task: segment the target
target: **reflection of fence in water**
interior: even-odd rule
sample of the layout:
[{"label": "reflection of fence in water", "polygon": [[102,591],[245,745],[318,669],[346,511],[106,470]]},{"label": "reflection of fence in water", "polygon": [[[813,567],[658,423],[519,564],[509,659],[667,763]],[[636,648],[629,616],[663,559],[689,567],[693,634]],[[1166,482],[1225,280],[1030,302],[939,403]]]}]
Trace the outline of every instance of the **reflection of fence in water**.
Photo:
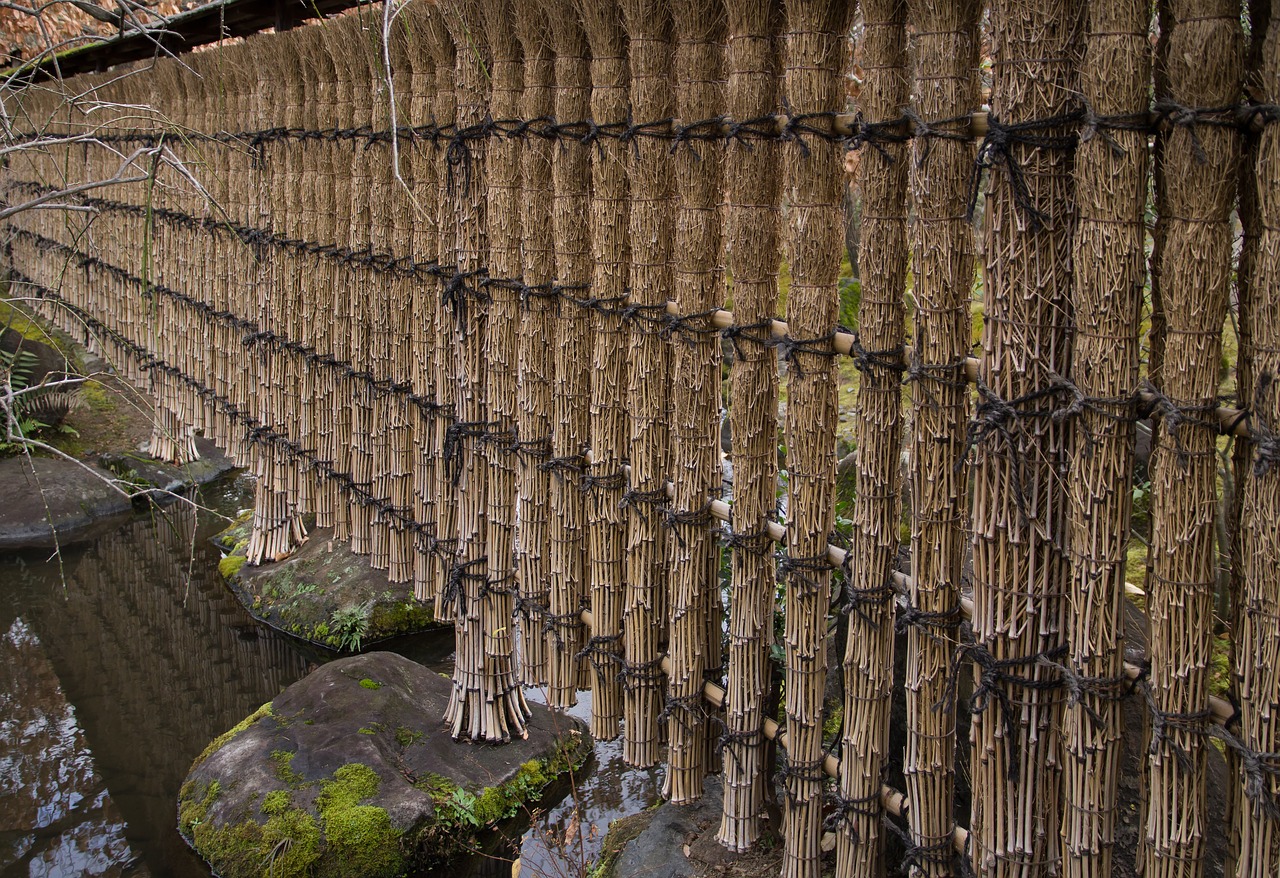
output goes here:
[{"label": "reflection of fence in water", "polygon": [[[665,748],[673,798],[695,798],[704,772],[722,764],[731,794],[721,837],[736,848],[757,837],[765,738],[785,738],[789,876],[816,870],[820,824],[837,830],[841,878],[879,870],[883,811],[907,815],[910,860],[929,876],[949,874],[958,851],[985,873],[1042,875],[1057,860],[1081,874],[1108,874],[1114,834],[1121,699],[1132,691],[1120,615],[1131,508],[1131,422],[1151,408],[1163,421],[1154,462],[1149,713],[1155,730],[1144,856],[1149,874],[1178,875],[1201,857],[1205,738],[1225,740],[1245,770],[1232,798],[1247,826],[1241,862],[1272,864],[1275,729],[1246,701],[1240,717],[1206,693],[1218,427],[1251,434],[1216,398],[1235,182],[1274,177],[1280,30],[1253,29],[1260,105],[1243,104],[1239,13],[1226,2],[1167,3],[1151,107],[1149,3],[1087,3],[863,3],[859,115],[841,115],[847,3],[824,0],[721,4],[699,0],[629,0],[579,19],[572,3],[415,2],[389,47],[407,128],[382,130],[378,37],[354,16],[157,66],[152,76],[81,78],[104,99],[163,110],[142,130],[136,114],[104,126],[123,145],[149,144],[179,125],[167,147],[202,169],[219,214],[165,165],[156,188],[133,182],[84,201],[99,213],[83,241],[48,211],[15,217],[14,277],[71,306],[138,381],[154,387],[167,431],[197,422],[259,475],[251,562],[290,550],[307,509],[459,622],[455,729],[499,740],[524,721],[512,684],[511,607],[527,650],[519,679],[550,683],[561,706],[589,665],[604,695],[592,727],[603,738],[623,733],[628,759],[649,766]],[[1259,527],[1276,518],[1275,351],[1275,291],[1274,205],[1259,197],[1241,253],[1242,376],[1257,375],[1256,466],[1241,466],[1245,545],[1271,565],[1280,551]],[[858,334],[836,327],[840,150],[863,147],[863,282]],[[837,362],[847,354],[859,370],[854,536],[849,555],[831,547]],[[821,723],[833,562],[846,558],[846,697],[842,740],[828,753]],[[972,665],[975,681],[972,834],[954,827],[954,756],[955,675]],[[894,624],[908,630],[906,798],[884,786]],[[731,519],[734,566],[722,756],[710,748],[723,698],[714,522]],[[785,580],[785,727],[762,715],[773,587]],[[1148,385],[1140,382],[1148,137],[1158,146]],[[720,502],[716,454],[723,340],[732,343],[733,510]],[[1240,691],[1262,705],[1280,696],[1259,655],[1271,636],[1243,614]],[[905,421],[912,455],[911,576],[894,569],[900,534],[898,432]],[[970,360],[975,208],[985,170],[983,352]],[[46,192],[68,166],[54,150],[12,158],[16,193]],[[780,359],[786,367],[787,526],[774,521]],[[743,230],[777,225],[790,273],[786,323],[774,320],[779,241]],[[28,117],[74,134],[54,94],[24,95]],[[1238,570],[1251,609],[1277,609],[1255,559]],[[91,145],[70,150],[88,175],[104,176],[116,157]],[[973,600],[960,594],[966,530],[973,543]],[[981,75],[992,83],[989,111],[977,106]],[[626,400],[626,432],[607,416]],[[391,176],[393,144],[409,191]],[[1254,165],[1235,164],[1243,137]]]},{"label": "reflection of fence in water", "polygon": [[280,636],[255,626],[216,575],[217,555],[196,532],[194,511],[181,503],[96,541],[70,568],[65,593],[59,589],[35,609],[33,623],[55,667],[68,700],[74,705],[98,771],[130,828],[129,836],[144,843],[172,845],[175,857],[182,847],[173,830],[173,795],[195,756],[212,740],[272,698],[306,672],[306,663]]}]

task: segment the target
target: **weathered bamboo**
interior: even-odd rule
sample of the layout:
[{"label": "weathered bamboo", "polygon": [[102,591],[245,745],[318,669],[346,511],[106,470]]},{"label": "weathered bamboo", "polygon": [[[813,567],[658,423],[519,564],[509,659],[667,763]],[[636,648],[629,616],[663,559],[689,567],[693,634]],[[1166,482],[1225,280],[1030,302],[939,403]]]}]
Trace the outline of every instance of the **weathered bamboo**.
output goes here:
[{"label": "weathered bamboo", "polygon": [[[594,264],[591,297],[605,306],[591,315],[595,341],[592,368],[590,438],[592,458],[588,473],[590,603],[595,625],[585,647],[592,671],[592,737],[600,741],[617,738],[623,710],[620,671],[622,659],[621,627],[625,580],[626,514],[620,503],[627,482],[622,466],[627,454],[628,422],[623,404],[627,375],[621,306],[627,301],[629,250],[627,242],[628,188],[625,146],[616,139],[606,139],[592,151],[591,241]],[[599,124],[625,123],[628,113],[628,72],[625,37],[617,5],[577,0],[591,51],[591,116]]]},{"label": "weathered bamboo", "polygon": [[[434,602],[438,588],[431,540],[436,536],[436,463],[435,434],[439,411],[434,405],[437,395],[434,361],[435,320],[438,286],[433,278],[415,278],[411,295],[412,391],[417,400],[411,415],[414,431],[414,519],[417,524],[414,558],[414,591],[416,600]],[[403,146],[402,158],[412,178],[412,252],[430,263],[437,260],[439,253],[436,201],[440,181],[437,160],[438,145],[425,139]],[[412,64],[411,93],[398,95],[398,102],[408,107],[408,120],[413,124],[433,118],[433,97],[436,85],[436,59],[423,33],[423,18],[429,14],[425,4],[415,3],[403,10],[407,60]]]},{"label": "weathered bamboo", "polygon": [[[1038,657],[1056,655],[1064,639],[1066,584],[1064,474],[1068,431],[1058,419],[1032,416],[1024,395],[1044,392],[1069,366],[1070,245],[1074,218],[1069,112],[1074,106],[1079,7],[1073,0],[1035,4],[1018,1],[993,3],[990,14],[993,66],[991,116],[1006,126],[1035,120],[1035,137],[987,141],[979,155],[992,169],[985,207],[985,289],[984,354],[979,371],[981,402],[971,435],[976,441],[973,533],[975,686],[994,692],[973,719],[973,789],[983,791],[974,799],[972,864],[982,875],[1045,876],[1059,853],[1060,776],[1058,727],[1062,704],[1056,670]],[[1017,411],[996,429],[1002,404]],[[992,673],[988,656],[1007,667],[1015,670]]]},{"label": "weathered bamboo", "polygon": [[[732,364],[730,401],[731,449],[734,473],[732,529],[738,536],[733,547],[727,690],[723,742],[724,807],[718,840],[732,851],[745,851],[758,839],[765,788],[764,741],[759,732],[770,673],[769,650],[774,630],[775,566],[765,526],[775,509],[777,487],[778,383],[776,350],[760,341],[769,338],[768,327],[777,310],[779,191],[778,146],[770,141],[755,144],[729,143],[725,155],[727,184],[726,253],[735,322],[740,329]],[[781,4],[775,0],[728,3],[729,33],[726,52],[728,114],[745,121],[774,113],[778,106],[777,87],[779,68],[777,29],[781,22]]]},{"label": "weathered bamboo", "polygon": [[[587,605],[586,504],[580,487],[585,463],[583,452],[589,441],[590,364],[590,326],[583,309],[562,301],[555,324],[555,375],[551,457],[542,464],[552,473],[550,534],[551,592],[546,623],[550,644],[548,704],[561,709],[576,704],[577,690],[587,685],[586,664],[579,656],[587,641],[578,614]],[[590,186],[589,152],[586,143],[566,143],[553,152],[555,254],[556,281],[578,297],[591,282],[588,198]],[[584,33],[571,0],[541,0],[555,50],[554,116],[565,121],[585,119],[590,115],[589,53]]]},{"label": "weathered bamboo", "polygon": [[[1274,318],[1280,311],[1280,130],[1273,124],[1266,128],[1256,146],[1257,248],[1251,267],[1251,306],[1258,318],[1252,332],[1255,384],[1252,413],[1254,435],[1252,467],[1236,485],[1243,494],[1240,543],[1243,573],[1239,605],[1236,650],[1241,711],[1240,733],[1244,745],[1251,753],[1262,754],[1259,769],[1249,766],[1236,791],[1241,843],[1235,875],[1251,878],[1275,874],[1280,868],[1280,828],[1277,824],[1275,754],[1280,748],[1280,733],[1273,705],[1280,701],[1280,596],[1274,565],[1280,554],[1280,445],[1276,438],[1280,427],[1280,331]],[[1259,103],[1280,103],[1280,31],[1273,25],[1267,32],[1262,52]]]},{"label": "weathered bamboo", "polygon": [[[906,746],[903,763],[911,838],[922,854],[918,869],[929,878],[953,875],[949,845],[954,821],[956,710],[948,689],[960,622],[960,586],[965,555],[968,480],[963,438],[968,419],[968,389],[963,366],[971,341],[970,300],[974,278],[974,240],[964,215],[974,153],[974,144],[946,136],[915,138],[909,162],[915,219],[911,229],[915,339],[912,360],[910,461],[912,510],[910,607],[931,624],[910,626],[907,633]],[[982,4],[974,0],[908,0],[909,17],[918,30],[914,50],[913,112],[943,135],[953,134],[978,100],[975,70],[978,48],[977,22]]]},{"label": "weathered bamboo", "polygon": [[[624,651],[624,760],[638,767],[649,767],[660,761],[661,731],[658,723],[663,687],[659,658],[665,639],[666,609],[668,605],[665,560],[666,533],[660,528],[660,510],[667,503],[663,487],[668,459],[669,350],[644,321],[634,322],[628,349],[628,409],[630,416],[631,485],[623,499],[628,508],[626,595],[623,613]],[[643,316],[660,316],[672,287],[670,264],[673,229],[672,205],[673,179],[664,144],[639,138],[628,159],[631,200],[629,235],[631,242],[630,299]],[[670,14],[661,0],[622,0],[621,5],[629,39],[630,97],[633,117],[660,120],[672,116]]]},{"label": "weathered bamboo", "polygon": [[[521,735],[529,712],[514,672],[513,601],[517,589],[513,540],[516,514],[515,465],[517,459],[518,295],[517,290],[499,284],[490,289],[484,352],[487,417],[496,440],[484,446],[488,466],[487,579],[480,615],[483,623],[483,679],[488,692],[498,696],[508,716],[494,718],[512,734]],[[520,219],[521,144],[516,140],[495,141],[486,153],[488,267],[492,277],[520,277],[522,237]],[[511,3],[490,0],[481,11],[491,57],[492,100],[488,112],[495,118],[517,118],[523,94],[523,63],[518,39],[511,25]]]},{"label": "weathered bamboo", "polygon": [[[722,302],[720,205],[723,173],[723,147],[715,142],[678,145],[674,154],[677,200],[673,262],[674,298],[683,317],[671,327],[673,376],[671,398],[673,414],[671,440],[674,496],[665,520],[674,537],[669,545],[670,629],[668,697],[663,711],[669,741],[664,793],[675,804],[691,803],[702,796],[709,730],[700,693],[711,651],[719,652],[719,639],[707,643],[707,591],[718,589],[717,579],[708,577],[709,556],[719,553],[708,527],[710,502],[719,497],[721,477],[717,454],[720,392],[719,338],[708,317]],[[723,103],[722,54],[725,10],[718,0],[672,0],[671,11],[677,40],[675,127],[715,116]]]},{"label": "weathered bamboo", "polygon": [[[795,343],[788,358],[786,436],[790,519],[795,523],[788,546],[784,643],[785,663],[785,713],[789,743],[785,779],[787,806],[783,820],[784,849],[783,878],[815,878],[821,873],[819,841],[823,813],[822,730],[825,679],[827,672],[827,611],[830,593],[830,574],[824,559],[832,524],[835,481],[835,432],[838,414],[832,334],[838,315],[838,278],[843,227],[839,144],[818,136],[785,145],[784,199],[791,206],[785,250],[793,278],[787,301],[788,324]],[[850,5],[830,0],[794,0],[785,4],[788,30],[784,55],[784,105],[805,113],[839,112],[843,98],[842,67]],[[805,123],[821,131],[831,129],[831,120],[820,116]]]},{"label": "weathered bamboo", "polygon": [[864,77],[858,103],[868,126],[883,126],[884,135],[870,134],[859,163],[859,184],[862,194],[860,253],[861,292],[858,319],[860,381],[854,417],[855,495],[846,595],[849,629],[844,655],[844,715],[839,803],[842,830],[837,837],[837,876],[876,876],[883,872],[884,849],[879,801],[881,780],[888,767],[890,697],[893,683],[894,632],[892,575],[898,554],[901,417],[900,357],[904,345],[903,310],[907,264],[906,209],[908,152],[898,120],[911,94],[906,71],[905,0],[864,0],[862,41],[858,51]]},{"label": "weathered bamboo", "polygon": [[[1239,136],[1235,129],[1193,112],[1189,121],[1163,133],[1164,204],[1158,205],[1167,223],[1160,272],[1167,327],[1162,367],[1154,377],[1170,412],[1157,429],[1154,442],[1151,505],[1152,536],[1148,586],[1149,642],[1153,719],[1143,867],[1148,878],[1201,874],[1205,818],[1206,744],[1203,738],[1217,568],[1214,516],[1217,502],[1217,449],[1211,414],[1216,405],[1222,329],[1230,286],[1231,252],[1230,214],[1236,191]],[[1206,4],[1170,3],[1173,21],[1167,55],[1167,90],[1156,96],[1185,107],[1208,109],[1233,104],[1241,97],[1241,37],[1238,5],[1225,1]]]},{"label": "weathered bamboo", "polygon": [[[435,526],[431,549],[434,556],[435,610],[438,619],[447,613],[444,600],[447,581],[454,564],[457,546],[457,517],[456,494],[451,473],[445,458],[446,443],[455,420],[454,344],[453,317],[443,300],[446,283],[442,277],[434,309],[434,340],[435,406],[437,413],[432,450],[435,479]],[[435,61],[436,81],[432,117],[439,127],[454,126],[457,112],[455,89],[455,47],[437,7],[432,6],[423,10],[421,29]],[[435,150],[436,174],[435,209],[438,240],[436,261],[444,269],[456,265],[452,203],[448,183],[451,178],[447,148]]]},{"label": "weathered bamboo", "polygon": [[[1077,150],[1075,170],[1077,201],[1082,205],[1073,247],[1075,337],[1071,376],[1082,394],[1095,402],[1081,416],[1071,454],[1068,537],[1072,568],[1068,667],[1083,684],[1062,717],[1065,754],[1062,831],[1064,873],[1076,876],[1111,876],[1123,725],[1119,697],[1128,687],[1123,671],[1125,572],[1132,508],[1135,428],[1132,398],[1139,381],[1139,318],[1145,274],[1145,208],[1148,193],[1146,132],[1119,129],[1100,132],[1083,140]],[[1087,6],[1087,41],[1080,71],[1081,97],[1096,115],[1124,121],[1145,110],[1148,91],[1148,4],[1135,0],[1123,3],[1094,1]]]},{"label": "weathered bamboo", "polygon": [[[519,453],[517,473],[518,502],[516,544],[519,598],[517,618],[520,636],[519,677],[525,686],[545,686],[548,681],[548,638],[543,630],[550,604],[550,550],[548,524],[550,503],[550,473],[540,465],[550,456],[552,404],[551,391],[555,367],[552,347],[546,340],[551,337],[554,302],[549,295],[530,295],[523,299],[520,320],[518,396],[518,423]],[[553,142],[533,137],[523,146],[522,159],[521,227],[523,243],[522,276],[527,288],[548,291],[555,280],[552,158]],[[535,4],[518,3],[513,8],[515,27],[524,55],[522,110],[524,120],[547,118],[554,112],[554,59],[546,31],[545,12]]]}]

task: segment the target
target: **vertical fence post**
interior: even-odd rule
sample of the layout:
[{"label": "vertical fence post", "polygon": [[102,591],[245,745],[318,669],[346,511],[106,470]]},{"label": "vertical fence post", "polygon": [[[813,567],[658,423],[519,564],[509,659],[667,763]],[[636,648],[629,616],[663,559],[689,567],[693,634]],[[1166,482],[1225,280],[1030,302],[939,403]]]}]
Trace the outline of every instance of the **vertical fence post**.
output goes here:
[{"label": "vertical fence post", "polygon": [[1173,121],[1161,132],[1164,185],[1159,207],[1165,227],[1159,272],[1166,324],[1163,358],[1153,376],[1163,417],[1154,437],[1151,480],[1151,555],[1148,580],[1151,744],[1143,868],[1149,877],[1192,874],[1201,868],[1204,840],[1209,661],[1217,571],[1215,523],[1218,466],[1216,410],[1223,326],[1229,297],[1232,254],[1231,215],[1236,192],[1239,139],[1229,107],[1241,100],[1242,70],[1239,4],[1226,1],[1194,5],[1176,1],[1170,4],[1174,24],[1168,36],[1164,88],[1157,92],[1157,106],[1167,108]]},{"label": "vertical fence post", "polygon": [[1080,71],[1081,96],[1095,116],[1115,121],[1116,129],[1097,132],[1080,143],[1075,160],[1076,196],[1081,208],[1073,250],[1075,336],[1071,376],[1083,397],[1097,401],[1081,415],[1071,453],[1068,506],[1072,577],[1068,667],[1086,686],[1063,713],[1064,769],[1063,857],[1065,875],[1107,877],[1112,871],[1123,726],[1119,697],[1129,686],[1123,673],[1125,573],[1132,510],[1135,426],[1133,398],[1139,382],[1139,318],[1145,274],[1145,212],[1147,196],[1147,134],[1132,128],[1147,108],[1149,73],[1148,3],[1094,1],[1087,9],[1088,36]]},{"label": "vertical fence post", "polygon": [[895,570],[900,539],[899,493],[902,395],[900,380],[904,350],[903,305],[907,267],[906,202],[909,153],[902,110],[910,96],[906,65],[905,3],[900,0],[864,0],[860,66],[865,74],[858,102],[861,128],[854,132],[860,149],[858,180],[863,199],[859,261],[861,284],[854,362],[859,372],[857,407],[853,417],[855,491],[849,552],[846,557],[845,608],[849,627],[844,654],[843,733],[838,801],[841,829],[837,842],[837,874],[842,878],[879,875],[884,870],[880,790],[888,766],[889,730],[895,647],[892,574]]},{"label": "vertical fence post", "polygon": [[[773,783],[764,771],[765,742],[761,733],[767,689],[772,672],[768,654],[773,640],[776,575],[772,540],[766,528],[777,502],[778,386],[777,357],[771,341],[771,321],[777,313],[779,250],[779,148],[771,139],[752,140],[728,140],[725,157],[727,182],[726,251],[735,326],[728,331],[733,351],[729,409],[733,467],[732,582],[729,610],[728,674],[723,737],[724,809],[718,840],[732,851],[745,851],[758,839],[766,786]],[[782,20],[779,0],[726,3],[729,25],[726,55],[728,115],[741,124],[773,115],[778,109],[778,27]]]},{"label": "vertical fence post", "polygon": [[[592,459],[584,479],[589,491],[589,585],[593,627],[585,650],[592,669],[592,737],[607,741],[618,736],[622,712],[620,665],[622,660],[622,611],[625,577],[626,512],[620,505],[627,479],[623,466],[627,451],[627,414],[623,405],[628,372],[621,315],[627,301],[629,250],[627,237],[628,187],[625,146],[615,137],[605,135],[591,144],[592,178],[591,233],[594,269],[589,299],[597,303],[590,316],[594,331],[591,397],[590,442]],[[626,124],[628,108],[628,72],[625,36],[618,7],[612,3],[577,0],[591,50],[591,119],[613,133]]]},{"label": "vertical fence post", "polygon": [[831,0],[791,0],[785,4],[788,28],[784,54],[784,107],[788,107],[790,140],[785,146],[784,199],[789,205],[786,253],[793,281],[786,297],[790,344],[783,355],[787,365],[786,450],[787,454],[789,539],[784,564],[786,594],[784,703],[788,749],[784,773],[787,801],[784,823],[783,878],[816,878],[821,872],[819,842],[823,812],[822,724],[827,662],[827,614],[831,597],[831,574],[826,551],[832,528],[836,473],[834,448],[838,413],[832,331],[838,319],[838,278],[842,249],[841,146],[834,136],[834,114],[844,106],[843,64],[851,5]]},{"label": "vertical fence post", "polygon": [[[671,282],[672,211],[673,177],[665,143],[633,133],[628,137],[630,200],[629,236],[631,241],[629,366],[627,398],[630,417],[631,483],[623,499],[628,511],[626,590],[623,613],[624,759],[631,765],[647,769],[660,761],[661,731],[658,722],[662,701],[661,650],[665,641],[668,600],[665,561],[666,533],[660,528],[660,511],[666,504],[665,482],[668,460],[669,350],[653,329],[664,311]],[[670,11],[662,0],[622,0],[622,10],[629,39],[630,95],[633,122],[642,123],[669,118],[674,111],[671,89]]]},{"label": "vertical fence post", "polygon": [[[700,799],[707,766],[708,719],[702,691],[706,673],[720,653],[719,624],[714,642],[708,642],[708,592],[718,591],[718,578],[709,576],[711,558],[718,557],[718,547],[709,529],[711,500],[719,498],[722,480],[718,457],[720,382],[719,334],[711,324],[711,313],[722,304],[720,204],[723,184],[723,147],[718,139],[698,140],[699,124],[718,115],[724,99],[722,64],[725,12],[719,0],[672,0],[671,9],[676,35],[676,111],[673,122],[677,201],[673,258],[674,299],[680,316],[668,328],[673,350],[672,412],[672,474],[674,497],[664,519],[673,536],[669,545],[670,631],[668,696],[664,710],[669,741],[665,794],[677,805]],[[687,132],[694,138],[680,143],[681,132]]]},{"label": "vertical fence post", "polygon": [[989,130],[978,159],[992,169],[985,207],[985,316],[977,418],[969,434],[975,447],[973,523],[974,643],[967,653],[976,659],[975,691],[992,693],[973,716],[973,866],[983,875],[1045,876],[1059,852],[1061,769],[1058,740],[1062,701],[1056,665],[1064,653],[1067,564],[1064,546],[1066,514],[1064,483],[1068,434],[1066,419],[1035,416],[1038,406],[1052,407],[1060,377],[1068,372],[1070,343],[1071,237],[1075,214],[1071,170],[1080,7],[1072,0],[1033,5],[1013,0],[990,7],[993,73]]},{"label": "vertical fence post", "polygon": [[950,876],[955,787],[956,705],[948,687],[962,616],[959,586],[963,575],[968,504],[968,470],[964,461],[964,435],[968,420],[968,389],[963,365],[971,345],[970,299],[974,278],[974,244],[972,230],[964,215],[975,150],[966,135],[969,114],[977,104],[978,19],[983,5],[975,0],[910,0],[908,16],[916,28],[912,111],[936,135],[924,137],[918,124],[908,161],[915,218],[911,226],[914,345],[908,375],[911,385],[911,582],[909,611],[918,619],[907,629],[906,746],[903,765],[912,843],[924,854],[918,869],[928,878]]}]

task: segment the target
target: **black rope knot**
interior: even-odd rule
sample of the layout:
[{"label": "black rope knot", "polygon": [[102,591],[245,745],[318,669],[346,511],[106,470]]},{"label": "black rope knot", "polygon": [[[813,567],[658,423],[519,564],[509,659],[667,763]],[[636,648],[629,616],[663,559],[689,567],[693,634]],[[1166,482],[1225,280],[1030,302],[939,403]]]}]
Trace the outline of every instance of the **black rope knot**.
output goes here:
[{"label": "black rope knot", "polygon": [[1016,208],[1024,218],[1030,230],[1039,231],[1048,217],[1036,206],[1026,179],[1022,165],[1012,149],[1017,144],[1033,149],[1068,151],[1075,148],[1079,136],[1074,132],[1056,135],[1043,133],[1056,127],[1069,125],[1082,118],[1082,111],[1076,110],[1040,119],[1017,123],[1004,123],[993,113],[988,116],[988,130],[977,151],[966,217],[972,221],[976,207],[983,171],[1002,166],[1008,179]]}]

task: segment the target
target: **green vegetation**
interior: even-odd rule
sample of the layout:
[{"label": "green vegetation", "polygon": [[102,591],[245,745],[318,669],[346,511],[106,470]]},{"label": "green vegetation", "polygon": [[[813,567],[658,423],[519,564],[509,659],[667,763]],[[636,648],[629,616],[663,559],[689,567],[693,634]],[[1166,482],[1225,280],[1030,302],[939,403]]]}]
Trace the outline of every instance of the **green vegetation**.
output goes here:
[{"label": "green vegetation", "polygon": [[272,716],[272,702],[267,702],[231,729],[215,738],[201,753],[193,762],[191,767],[192,771],[201,764],[214,752],[219,749],[239,734],[261,719]]},{"label": "green vegetation", "polygon": [[284,783],[296,786],[304,782],[305,778],[292,768],[292,761],[296,755],[294,751],[276,750],[271,752],[271,758],[275,765],[276,776]]},{"label": "green vegetation", "polygon": [[226,581],[234,578],[241,568],[246,562],[247,559],[243,553],[234,553],[226,556],[221,559],[218,566],[219,573]]},{"label": "green vegetation", "polygon": [[359,685],[365,689],[376,690],[381,688],[382,684],[369,678],[364,678],[360,680]]}]

